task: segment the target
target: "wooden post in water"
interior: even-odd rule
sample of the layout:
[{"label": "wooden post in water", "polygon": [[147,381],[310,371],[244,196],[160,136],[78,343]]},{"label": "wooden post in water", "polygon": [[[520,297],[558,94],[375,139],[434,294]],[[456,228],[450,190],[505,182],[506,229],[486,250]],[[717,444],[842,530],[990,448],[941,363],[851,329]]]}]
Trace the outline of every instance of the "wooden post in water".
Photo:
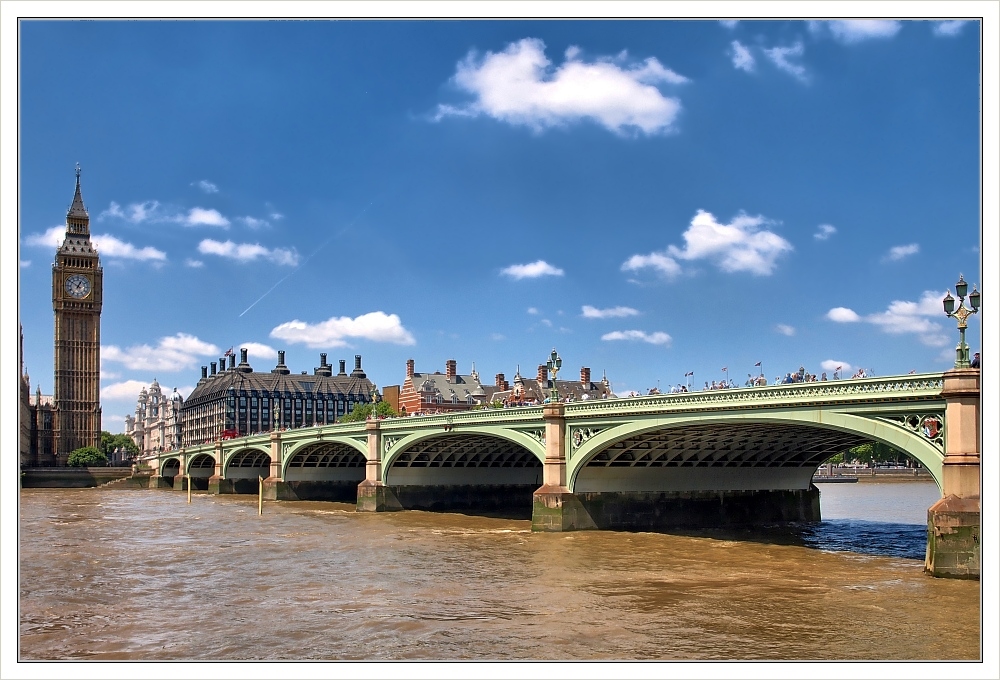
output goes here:
[{"label": "wooden post in water", "polygon": [[191,502],[192,490],[191,479],[191,475],[187,473],[187,503],[190,504]]},{"label": "wooden post in water", "polygon": [[258,510],[258,516],[262,515],[263,499],[263,477],[259,475],[259,487]]}]

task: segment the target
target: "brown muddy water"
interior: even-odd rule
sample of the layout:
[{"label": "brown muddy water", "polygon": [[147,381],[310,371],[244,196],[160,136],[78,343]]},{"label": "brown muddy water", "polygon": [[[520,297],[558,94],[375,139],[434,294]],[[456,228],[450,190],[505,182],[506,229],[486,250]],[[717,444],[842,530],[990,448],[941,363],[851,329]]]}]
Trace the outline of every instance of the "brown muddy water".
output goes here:
[{"label": "brown muddy water", "polygon": [[189,506],[185,494],[166,490],[30,489],[20,491],[20,659],[25,660],[290,660],[323,659],[392,660],[974,660],[980,658],[980,583],[929,578],[922,572],[926,508],[938,497],[933,482],[820,485],[824,522],[802,528],[766,527],[751,534],[703,536],[591,531],[561,534],[533,534],[527,521],[413,511],[359,515],[351,505],[314,502],[270,502],[258,517],[256,497],[195,494]]}]

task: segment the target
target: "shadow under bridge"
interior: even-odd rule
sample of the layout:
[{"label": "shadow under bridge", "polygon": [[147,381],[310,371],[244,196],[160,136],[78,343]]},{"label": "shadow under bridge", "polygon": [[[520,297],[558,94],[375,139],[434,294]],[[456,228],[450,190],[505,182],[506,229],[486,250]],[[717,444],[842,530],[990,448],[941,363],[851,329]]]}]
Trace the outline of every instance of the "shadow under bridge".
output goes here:
[{"label": "shadow under bridge", "polygon": [[323,500],[356,503],[358,484],[365,479],[366,457],[356,448],[343,442],[321,441],[305,445],[292,453],[285,463],[283,476],[288,497],[303,500]]},{"label": "shadow under bridge", "polygon": [[447,433],[420,440],[393,452],[385,472],[385,482],[403,508],[436,511],[453,511],[522,519],[531,518],[533,493],[542,483],[542,463],[534,453],[518,443],[496,436],[474,433]]}]

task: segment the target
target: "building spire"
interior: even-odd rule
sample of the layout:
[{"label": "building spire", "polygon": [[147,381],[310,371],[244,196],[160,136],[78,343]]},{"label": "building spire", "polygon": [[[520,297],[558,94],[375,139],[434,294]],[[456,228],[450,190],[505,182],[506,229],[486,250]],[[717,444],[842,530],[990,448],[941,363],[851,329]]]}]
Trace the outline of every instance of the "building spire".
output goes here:
[{"label": "building spire", "polygon": [[82,197],[80,180],[81,170],[79,163],[77,163],[75,169],[76,182],[75,193],[72,204],[67,214],[67,217],[76,218],[84,218],[89,219],[89,215],[84,205]]}]

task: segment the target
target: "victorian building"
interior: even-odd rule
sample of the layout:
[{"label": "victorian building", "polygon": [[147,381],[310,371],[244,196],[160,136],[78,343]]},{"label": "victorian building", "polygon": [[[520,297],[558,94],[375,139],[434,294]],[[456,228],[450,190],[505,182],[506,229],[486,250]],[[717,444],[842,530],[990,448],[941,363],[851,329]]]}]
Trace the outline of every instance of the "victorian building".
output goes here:
[{"label": "victorian building", "polygon": [[99,445],[101,425],[100,390],[100,320],[103,298],[103,273],[98,254],[90,240],[89,215],[82,200],[79,165],[77,166],[75,194],[67,214],[65,239],[56,254],[52,270],[52,298],[54,313],[54,374],[52,414],[52,435],[55,464],[65,465],[70,452],[78,448]]},{"label": "victorian building", "polygon": [[412,358],[406,361],[406,378],[399,390],[398,400],[400,413],[405,415],[469,410],[477,405],[487,403],[489,395],[480,382],[474,363],[471,373],[465,375],[457,373],[457,361],[448,359],[445,363],[445,372],[423,373],[415,373],[415,363]]},{"label": "victorian building", "polygon": [[511,385],[502,373],[496,375],[495,382],[490,395],[491,401],[497,400],[510,404],[540,404],[551,398],[551,393],[553,386],[557,390],[560,400],[569,402],[596,399],[616,398],[606,374],[596,383],[591,380],[591,368],[581,367],[579,380],[553,380],[549,378],[547,365],[539,364],[534,379],[526,379],[521,376],[518,366]]},{"label": "victorian building", "polygon": [[340,360],[338,373],[334,374],[326,353],[320,353],[320,366],[309,373],[293,374],[285,364],[283,351],[277,351],[278,364],[269,372],[255,372],[249,363],[246,349],[240,349],[240,363],[236,364],[236,355],[230,355],[228,369],[225,356],[214,362],[201,368],[202,374],[195,388],[181,406],[181,447],[214,441],[222,437],[240,436],[273,430],[333,423],[358,405],[371,402],[375,388],[362,369],[360,355],[355,356],[354,370],[348,375],[345,370],[346,360]]},{"label": "victorian building", "polygon": [[142,456],[180,448],[182,443],[181,412],[183,399],[175,387],[170,397],[165,397],[155,377],[148,391],[144,387],[139,394],[134,416],[128,414],[125,418],[126,424],[125,433],[131,437],[136,444]]}]

